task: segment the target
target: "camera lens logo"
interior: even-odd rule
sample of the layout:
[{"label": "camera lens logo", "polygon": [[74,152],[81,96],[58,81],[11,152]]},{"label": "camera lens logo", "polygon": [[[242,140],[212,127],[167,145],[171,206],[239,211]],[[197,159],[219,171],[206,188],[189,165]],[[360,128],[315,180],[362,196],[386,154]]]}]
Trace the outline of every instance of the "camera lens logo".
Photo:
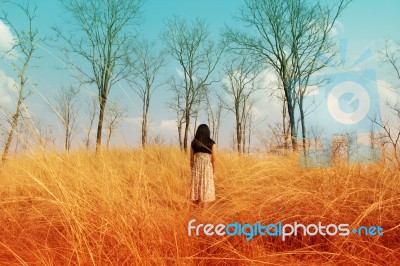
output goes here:
[{"label": "camera lens logo", "polygon": [[[322,79],[327,81],[324,86],[320,86],[316,92],[311,95],[304,97],[303,105],[313,111],[306,115],[306,128],[310,131],[320,131],[313,135],[308,134],[308,143],[314,143],[314,146],[307,147],[306,151],[299,154],[299,162],[302,167],[330,167],[332,164],[332,158],[337,150],[338,139],[346,146],[347,160],[351,163],[367,163],[380,161],[380,153],[378,149],[360,141],[363,137],[378,129],[370,126],[372,125],[371,118],[380,122],[379,96],[376,81],[376,73],[374,69],[353,69],[372,56],[372,51],[368,49],[349,67],[349,71],[341,71],[336,73],[324,75]],[[340,41],[342,62],[345,62],[347,46],[347,41]],[[321,76],[316,79],[321,80]]]},{"label": "camera lens logo", "polygon": [[328,96],[327,102],[327,106],[330,114],[337,122],[348,125],[355,124],[359,122],[366,117],[369,111],[370,107],[370,98],[367,91],[362,86],[357,83],[348,81],[339,84],[334,87]]}]

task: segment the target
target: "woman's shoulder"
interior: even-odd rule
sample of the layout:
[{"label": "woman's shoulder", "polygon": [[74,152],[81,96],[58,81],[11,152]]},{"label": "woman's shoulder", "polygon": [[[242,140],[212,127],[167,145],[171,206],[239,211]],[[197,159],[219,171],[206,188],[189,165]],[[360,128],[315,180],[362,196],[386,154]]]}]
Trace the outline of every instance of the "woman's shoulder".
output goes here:
[{"label": "woman's shoulder", "polygon": [[216,144],[214,140],[210,139],[208,148],[211,150],[213,149],[213,148]]}]

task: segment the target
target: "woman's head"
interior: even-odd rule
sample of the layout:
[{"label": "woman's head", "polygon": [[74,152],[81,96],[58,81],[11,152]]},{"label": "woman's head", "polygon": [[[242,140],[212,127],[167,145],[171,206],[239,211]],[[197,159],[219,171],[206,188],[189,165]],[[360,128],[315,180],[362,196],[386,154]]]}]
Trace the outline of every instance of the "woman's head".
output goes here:
[{"label": "woman's head", "polygon": [[210,131],[209,127],[205,124],[201,124],[197,129],[195,136],[195,140],[202,142],[208,142],[208,141],[210,138]]},{"label": "woman's head", "polygon": [[197,129],[194,140],[193,140],[191,145],[195,153],[200,152],[211,153],[212,149],[212,145],[215,143],[210,137],[210,131],[209,127],[205,124],[201,124]]}]

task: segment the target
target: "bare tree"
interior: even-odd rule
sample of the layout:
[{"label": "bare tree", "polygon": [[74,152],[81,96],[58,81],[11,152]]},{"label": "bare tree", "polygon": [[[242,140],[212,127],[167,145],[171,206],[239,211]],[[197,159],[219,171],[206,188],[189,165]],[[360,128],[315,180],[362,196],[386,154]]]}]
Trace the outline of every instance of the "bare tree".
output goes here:
[{"label": "bare tree", "polygon": [[[193,139],[197,128],[197,124],[200,114],[201,108],[203,107],[202,104],[204,102],[203,98],[200,102],[200,104],[196,105],[196,109],[195,107],[194,109],[191,116],[194,120],[194,124],[192,133],[192,137]],[[204,98],[206,97],[207,89],[205,89],[203,94]]]},{"label": "bare tree", "polygon": [[165,137],[161,134],[157,134],[149,139],[153,140],[151,142],[151,143],[156,146],[159,147],[164,146],[166,145],[166,141]]},{"label": "bare tree", "polygon": [[282,112],[282,135],[284,139],[284,143],[283,145],[285,149],[289,149],[290,144],[289,143],[290,124],[290,122],[288,118],[287,105],[287,100],[285,96],[281,93],[278,97],[278,99],[280,99],[282,103],[281,108],[282,106],[281,114]]},{"label": "bare tree", "polygon": [[[287,104],[287,100],[284,93],[281,82],[278,79],[277,83],[270,87],[274,88],[270,93],[269,97],[275,97],[279,102],[280,100],[281,108],[281,115],[282,113],[281,125],[277,125],[269,126],[272,131],[272,135],[275,137],[279,136],[279,144],[275,142],[276,146],[277,144],[280,148],[281,146],[288,151],[291,145],[289,142],[290,130],[290,122],[288,118]],[[283,144],[281,143],[281,137],[283,140]]]},{"label": "bare tree", "polygon": [[[92,0],[60,0],[67,13],[74,19],[68,23],[77,27],[72,31],[67,34],[58,29],[55,29],[58,36],[67,44],[62,50],[66,53],[67,59],[70,64],[79,74],[79,78],[80,82],[88,84],[95,84],[98,90],[99,106],[99,115],[96,140],[96,152],[101,146],[103,124],[108,96],[113,86],[118,82],[125,79],[130,73],[128,58],[134,51],[133,43],[136,36],[132,29],[139,24],[140,18],[140,11],[143,4],[143,0],[106,0],[102,1]],[[81,61],[75,59],[78,57]]]},{"label": "bare tree", "polygon": [[167,107],[173,111],[175,112],[177,125],[178,137],[179,144],[181,151],[183,148],[183,144],[182,133],[183,125],[185,122],[185,109],[183,106],[184,99],[183,98],[181,84],[177,83],[176,79],[172,77],[168,82],[174,95],[174,98],[167,103]]},{"label": "bare tree", "polygon": [[110,103],[107,107],[107,113],[105,117],[105,127],[108,133],[107,136],[107,148],[109,148],[110,141],[112,134],[115,130],[115,129],[119,127],[123,120],[126,119],[127,115],[127,110],[126,108],[122,108],[115,102],[110,102]]},{"label": "bare tree", "polygon": [[[320,3],[312,5],[308,5],[301,1],[296,0],[288,7],[292,8],[290,17],[291,39],[293,42],[291,46],[293,53],[291,59],[291,63],[294,67],[296,75],[296,80],[295,89],[297,89],[296,97],[299,108],[303,149],[306,153],[306,144],[307,134],[305,122],[305,117],[308,110],[304,106],[304,98],[309,92],[310,78],[317,72],[326,67],[331,63],[332,64],[337,51],[335,44],[331,37],[331,32],[337,19],[351,1],[352,0],[339,0],[332,5]],[[313,80],[314,86],[323,84],[325,80]]]},{"label": "bare tree", "polygon": [[389,108],[392,113],[392,119],[387,118],[382,121],[376,118],[371,119],[374,125],[376,125],[382,130],[376,137],[379,141],[384,146],[390,145],[396,162],[400,168],[399,145],[400,147],[400,102],[393,104],[389,102],[386,102],[386,106]]},{"label": "bare tree", "polygon": [[308,142],[308,149],[319,149],[323,148],[322,145],[322,137],[324,132],[322,128],[318,126],[314,125],[315,126],[311,126],[308,131],[309,131],[308,136],[309,141]]},{"label": "bare tree", "polygon": [[231,146],[232,144],[232,151],[236,151],[235,150],[237,151],[237,143],[236,132],[234,131],[232,131]]},{"label": "bare tree", "polygon": [[284,131],[285,132],[282,128],[283,127],[282,123],[278,122],[277,123],[268,125],[268,130],[265,132],[259,130],[256,132],[256,136],[259,141],[269,153],[277,154],[282,155],[286,154],[285,151],[287,151],[287,144],[285,135]]},{"label": "bare tree", "polygon": [[211,135],[214,141],[218,144],[219,133],[221,122],[221,117],[223,109],[223,105],[221,97],[217,95],[213,98],[213,100],[210,99],[211,95],[210,93],[206,93],[205,99],[206,101],[206,106],[205,106],[207,117],[208,123],[211,128]]},{"label": "bare tree", "polygon": [[244,113],[243,120],[243,126],[244,124],[243,131],[243,140],[242,138],[243,144],[243,153],[245,153],[247,147],[247,153],[250,153],[250,149],[251,139],[254,128],[254,114],[253,109],[255,102],[256,101],[252,100],[247,104],[247,108]]},{"label": "bare tree", "polygon": [[296,106],[303,98],[298,102],[298,87],[303,88],[299,95],[304,95],[309,76],[325,66],[326,61],[321,62],[319,56],[325,52],[330,40],[326,34],[331,30],[337,18],[351,0],[339,0],[333,4],[318,1],[314,4],[308,1],[294,0],[247,0],[241,11],[239,18],[246,26],[250,26],[254,31],[249,30],[243,31],[228,28],[225,33],[226,40],[233,51],[253,56],[259,63],[273,68],[280,80],[286,101],[290,125],[290,132],[293,150],[297,150],[297,131],[295,113]]},{"label": "bare tree", "polygon": [[87,116],[88,114],[89,122],[89,126],[87,132],[87,134],[84,141],[85,143],[86,149],[88,149],[90,144],[90,138],[95,118],[98,113],[98,100],[96,97],[92,97],[87,102],[88,109],[86,111]]},{"label": "bare tree", "polygon": [[[389,112],[386,118],[382,121],[376,118],[371,119],[374,125],[377,125],[382,131],[375,137],[384,147],[390,145],[397,164],[400,168],[399,148],[400,144],[400,101],[392,102],[387,99],[386,104]],[[383,63],[389,67],[394,73],[395,78],[400,82],[400,42],[386,41],[384,50],[379,52],[380,57]]]},{"label": "bare tree", "polygon": [[251,142],[251,138],[253,133],[254,125],[253,126],[254,120],[254,114],[253,112],[249,112],[248,116],[246,120],[248,125],[247,128],[248,134],[247,151],[248,155],[250,152]]},{"label": "bare tree", "polygon": [[175,89],[178,96],[182,101],[180,103],[184,111],[184,120],[185,126],[183,140],[183,147],[186,152],[187,150],[188,137],[191,118],[193,112],[200,103],[206,87],[211,83],[210,76],[213,73],[222,53],[222,49],[218,49],[211,39],[206,25],[204,20],[197,19],[189,26],[185,20],[175,17],[167,21],[167,28],[163,33],[161,37],[166,45],[168,53],[179,63],[182,70],[182,80],[180,84],[176,84]]},{"label": "bare tree", "polygon": [[17,136],[16,141],[14,149],[14,154],[18,154],[17,153],[20,148],[25,151],[27,147],[27,143],[24,141],[28,132],[27,124],[21,121],[18,126],[16,130],[18,138]]},{"label": "bare tree", "polygon": [[[15,130],[14,137],[15,141],[14,148],[14,154],[17,154],[18,151],[21,150],[25,151],[27,148],[27,142],[24,140],[27,138],[27,134],[29,134],[27,124],[27,120],[25,115],[24,112],[22,112],[19,119],[17,128]],[[4,117],[5,121],[2,123],[0,123],[0,130],[1,142],[2,144],[6,142],[8,138],[9,133],[9,129],[12,121],[12,117],[11,113],[4,108],[0,108],[0,112]]]},{"label": "bare tree", "polygon": [[15,38],[12,48],[4,54],[8,55],[12,55],[16,53],[19,65],[13,64],[18,76],[18,81],[15,85],[17,93],[17,101],[15,110],[11,117],[10,129],[9,129],[2,156],[3,163],[7,158],[11,144],[21,116],[25,99],[32,93],[27,88],[28,81],[27,72],[35,55],[38,43],[43,40],[38,37],[38,32],[34,27],[34,21],[36,18],[36,5],[31,6],[29,3],[23,5],[10,1],[10,3],[19,9],[27,19],[27,23],[28,25],[26,29],[20,29],[16,28],[15,24],[9,20],[7,13],[3,11],[3,15],[0,18],[7,26],[9,26]]},{"label": "bare tree", "polygon": [[272,145],[271,144],[271,137],[266,134],[260,130],[256,132],[256,136],[260,144],[260,146],[259,150],[261,150],[261,146],[267,151],[269,150]]},{"label": "bare tree", "polygon": [[350,150],[351,142],[348,134],[341,134],[343,135],[339,135],[333,136],[332,140],[330,144],[330,149],[329,149],[331,153],[332,163],[335,165],[339,164],[343,162],[347,162],[349,158],[349,154]]},{"label": "bare tree", "polygon": [[387,65],[391,68],[394,73],[396,78],[400,81],[400,42],[397,42],[397,43],[387,40],[385,44],[385,46],[384,50],[379,52],[380,57],[383,63]]},{"label": "bare tree", "polygon": [[246,117],[251,109],[251,95],[261,88],[256,79],[261,70],[258,65],[253,62],[249,57],[240,56],[238,57],[233,57],[228,59],[224,66],[226,77],[226,82],[223,83],[222,87],[225,92],[232,101],[230,102],[224,101],[225,108],[232,112],[235,117],[235,126],[237,150],[239,153],[244,151],[244,140]]},{"label": "bare tree", "polygon": [[142,122],[141,137],[142,147],[145,147],[147,143],[148,127],[148,115],[151,98],[156,88],[157,88],[162,84],[155,84],[155,79],[159,72],[161,67],[165,65],[165,57],[164,53],[158,53],[154,52],[154,45],[151,44],[145,41],[144,41],[139,44],[135,50],[134,54],[134,58],[132,66],[134,69],[135,77],[128,79],[133,85],[132,88],[142,101]]},{"label": "bare tree", "polygon": [[51,125],[50,125],[44,120],[36,118],[32,118],[32,120],[30,120],[32,128],[30,130],[33,137],[34,147],[39,149],[40,150],[45,151],[49,148],[53,148],[55,147],[56,137],[54,134],[53,130]]},{"label": "bare tree", "polygon": [[69,152],[71,145],[71,136],[74,130],[76,118],[77,110],[77,96],[79,91],[75,86],[71,86],[67,88],[63,87],[57,94],[54,106],[52,109],[63,125],[65,131],[64,146],[66,151]]}]

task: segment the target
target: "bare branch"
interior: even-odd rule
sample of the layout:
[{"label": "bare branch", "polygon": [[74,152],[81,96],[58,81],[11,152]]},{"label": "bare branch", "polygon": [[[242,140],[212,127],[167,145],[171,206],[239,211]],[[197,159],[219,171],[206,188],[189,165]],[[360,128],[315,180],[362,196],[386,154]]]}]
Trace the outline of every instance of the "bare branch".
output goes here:
[{"label": "bare branch", "polygon": [[184,108],[184,118],[178,118],[178,131],[184,120],[185,126],[183,142],[183,148],[187,152],[187,146],[190,122],[191,118],[204,98],[205,88],[213,82],[210,77],[221,57],[223,49],[217,47],[210,39],[208,28],[204,20],[197,19],[189,26],[185,20],[176,17],[166,22],[167,29],[163,32],[161,37],[167,48],[167,52],[179,63],[182,70],[182,83],[174,82],[173,88],[176,95],[176,100],[180,100],[178,109]]},{"label": "bare branch", "polygon": [[[224,33],[225,41],[230,50],[236,53],[253,57],[255,62],[273,69],[279,78],[288,111],[293,150],[297,150],[297,130],[295,114],[295,109],[299,106],[301,115],[303,114],[302,105],[304,95],[311,75],[325,67],[327,62],[320,59],[321,55],[327,53],[328,60],[332,59],[332,44],[329,34],[336,20],[351,0],[338,0],[333,4],[314,3],[297,0],[247,0],[238,18],[244,25],[247,31],[227,28]],[[305,134],[304,115],[301,116],[303,134]],[[302,88],[299,98],[296,91],[296,87]],[[251,28],[251,31],[246,28]]]},{"label": "bare branch", "polygon": [[58,36],[66,45],[60,48],[65,53],[68,64],[72,66],[79,74],[78,79],[81,83],[95,84],[98,90],[99,106],[99,116],[96,141],[96,149],[97,151],[101,144],[103,123],[107,99],[112,88],[116,83],[127,78],[131,73],[131,69],[128,64],[130,55],[134,52],[134,41],[136,37],[134,26],[137,26],[141,19],[141,15],[140,11],[144,2],[143,0],[134,0],[130,1],[118,0],[107,0],[103,1],[89,0],[60,0],[67,12],[73,20],[67,22],[76,27],[73,32],[66,33],[57,28],[55,30]]},{"label": "bare branch", "polygon": [[16,70],[18,77],[18,83],[15,85],[18,95],[15,112],[12,114],[10,119],[11,123],[3,153],[2,158],[3,163],[6,160],[16,131],[18,127],[18,124],[22,115],[22,111],[24,107],[24,101],[31,93],[26,87],[28,80],[27,72],[35,55],[38,44],[41,40],[38,35],[38,31],[34,28],[33,23],[36,17],[36,3],[32,6],[28,3],[24,5],[11,1],[7,1],[18,8],[18,10],[22,12],[27,20],[27,25],[26,29],[18,29],[9,19],[5,11],[0,19],[10,27],[12,32],[15,37],[15,42],[10,50],[5,53],[8,54],[15,52],[17,53],[21,62],[19,66],[16,66]]},{"label": "bare branch", "polygon": [[121,124],[123,120],[127,118],[127,110],[126,108],[122,108],[115,102],[111,102],[107,107],[107,114],[105,117],[105,127],[108,133],[107,138],[107,148],[109,148],[109,146],[112,134]]}]

